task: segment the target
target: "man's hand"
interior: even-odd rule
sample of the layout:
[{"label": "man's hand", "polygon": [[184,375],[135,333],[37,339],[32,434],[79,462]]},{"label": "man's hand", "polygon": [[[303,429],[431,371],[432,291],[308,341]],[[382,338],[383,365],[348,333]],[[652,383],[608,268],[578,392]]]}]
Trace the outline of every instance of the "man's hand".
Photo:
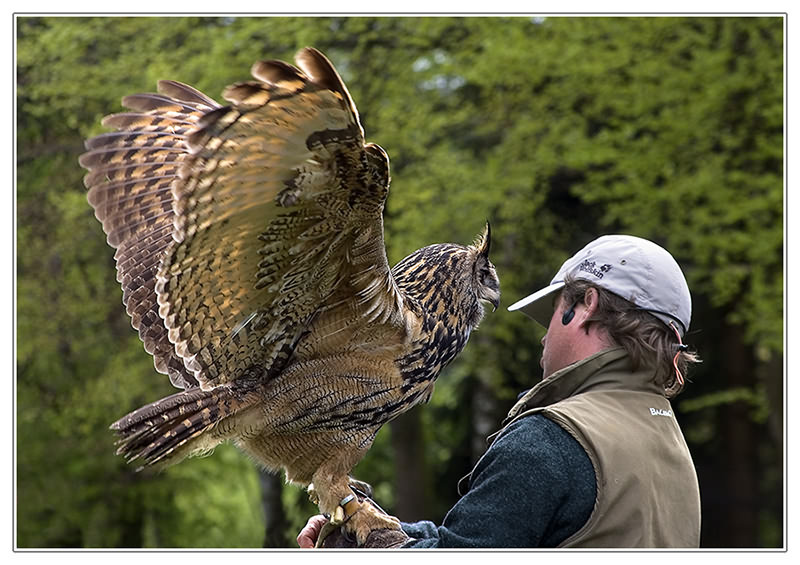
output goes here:
[{"label": "man's hand", "polygon": [[[401,530],[380,529],[372,531],[363,547],[368,548],[399,548],[409,540],[408,536]],[[300,548],[314,548],[323,528],[329,521],[324,515],[316,515],[311,517],[296,538]],[[324,540],[322,548],[358,548],[354,537],[343,532],[341,528],[335,528]]]},{"label": "man's hand", "polygon": [[301,531],[297,537],[297,542],[300,548],[314,548],[318,537],[323,526],[328,520],[322,514],[310,517],[306,525]]}]

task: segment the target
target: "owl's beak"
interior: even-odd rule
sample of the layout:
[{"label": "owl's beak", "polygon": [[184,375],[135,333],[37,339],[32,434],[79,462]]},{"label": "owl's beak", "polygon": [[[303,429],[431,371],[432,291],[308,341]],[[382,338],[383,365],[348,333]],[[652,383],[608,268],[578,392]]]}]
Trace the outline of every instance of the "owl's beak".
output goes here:
[{"label": "owl's beak", "polygon": [[494,295],[485,297],[482,297],[482,300],[487,303],[492,305],[492,312],[495,312],[499,306],[500,298],[499,293]]}]

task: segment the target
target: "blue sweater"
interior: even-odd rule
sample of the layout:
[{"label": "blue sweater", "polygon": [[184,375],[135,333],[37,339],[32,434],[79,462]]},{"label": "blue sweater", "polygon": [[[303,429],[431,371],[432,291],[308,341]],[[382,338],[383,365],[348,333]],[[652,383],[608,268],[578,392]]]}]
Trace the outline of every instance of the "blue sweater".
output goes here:
[{"label": "blue sweater", "polygon": [[555,547],[582,527],[592,512],[596,496],[596,478],[590,459],[578,442],[557,424],[537,413],[514,422],[497,438],[474,468],[469,483],[469,489],[447,514],[441,526],[428,521],[402,524],[403,529],[412,539],[405,547],[425,548],[438,547],[462,548],[467,547],[500,548]]}]

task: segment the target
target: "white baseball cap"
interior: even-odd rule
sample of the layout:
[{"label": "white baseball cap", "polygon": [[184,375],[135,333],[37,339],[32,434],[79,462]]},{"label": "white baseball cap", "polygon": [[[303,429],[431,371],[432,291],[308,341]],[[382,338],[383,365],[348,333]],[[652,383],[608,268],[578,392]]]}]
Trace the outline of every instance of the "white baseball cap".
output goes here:
[{"label": "white baseball cap", "polygon": [[543,326],[548,327],[553,311],[552,295],[563,288],[567,277],[586,280],[613,293],[655,316],[668,326],[674,325],[683,337],[689,328],[691,317],[691,298],[686,280],[678,264],[669,252],[649,240],[627,235],[607,235],[594,240],[565,262],[549,285],[510,306],[508,311],[520,310]]}]

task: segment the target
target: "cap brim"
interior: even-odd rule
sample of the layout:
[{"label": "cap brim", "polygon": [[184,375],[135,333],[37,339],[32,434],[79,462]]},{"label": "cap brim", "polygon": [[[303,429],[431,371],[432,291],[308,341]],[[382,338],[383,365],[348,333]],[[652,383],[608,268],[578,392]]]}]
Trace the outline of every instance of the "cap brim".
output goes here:
[{"label": "cap brim", "polygon": [[509,311],[521,310],[525,314],[544,327],[548,328],[554,310],[552,299],[552,295],[560,290],[565,286],[565,282],[560,281],[542,289],[522,299],[508,307]]}]

